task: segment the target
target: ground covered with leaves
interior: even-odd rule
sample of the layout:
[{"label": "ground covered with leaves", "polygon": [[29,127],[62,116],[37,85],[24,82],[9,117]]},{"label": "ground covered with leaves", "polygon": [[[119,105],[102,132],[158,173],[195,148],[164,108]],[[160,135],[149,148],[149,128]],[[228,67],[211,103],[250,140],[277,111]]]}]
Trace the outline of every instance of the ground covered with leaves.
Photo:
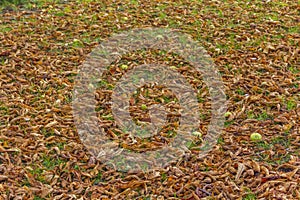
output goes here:
[{"label": "ground covered with leaves", "polygon": [[[42,0],[40,1],[27,1],[17,7],[7,4],[1,7],[0,20],[0,191],[0,199],[192,199],[300,199],[300,65],[299,61],[300,21],[299,2],[293,0],[277,1],[235,1],[231,0],[197,1],[138,1],[134,0],[98,1],[56,1]],[[72,93],[75,77],[80,66],[92,49],[114,33],[142,27],[164,27],[173,28],[190,35],[202,45],[213,59],[225,85],[228,104],[225,127],[213,151],[203,159],[197,158],[197,142],[191,146],[191,154],[164,168],[150,172],[124,173],[105,165],[91,156],[80,140],[73,121],[72,108]],[[201,80],[201,74],[195,74],[189,64],[175,55],[162,51],[149,50],[130,53],[117,62],[113,63],[98,86],[98,105],[96,110],[111,137],[121,141],[123,134],[115,125],[110,109],[103,102],[108,99],[116,82],[124,73],[138,65],[159,61],[182,73],[199,92],[197,93],[202,122],[198,131],[205,135],[210,118],[210,104],[207,89]],[[153,103],[162,103],[171,111],[178,109],[176,98],[168,89],[150,85],[138,91],[130,103],[132,116],[137,123],[145,123],[148,119],[147,106]],[[162,134],[165,138],[170,138],[176,130],[177,116],[171,116],[167,126]],[[262,134],[262,139],[258,141],[250,141],[250,135],[255,132]],[[153,139],[158,143],[163,141]],[[138,147],[145,148],[145,144]]]}]

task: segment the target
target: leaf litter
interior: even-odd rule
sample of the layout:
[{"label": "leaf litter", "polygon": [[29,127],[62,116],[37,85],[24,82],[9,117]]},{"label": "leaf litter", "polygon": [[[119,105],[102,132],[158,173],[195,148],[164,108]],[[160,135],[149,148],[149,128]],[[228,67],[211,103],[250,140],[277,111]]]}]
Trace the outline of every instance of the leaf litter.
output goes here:
[{"label": "leaf litter", "polygon": [[[144,1],[95,1],[40,1],[43,3],[25,3],[17,8],[2,9],[0,20],[0,85],[0,199],[190,199],[300,199],[300,193],[300,148],[300,107],[299,92],[300,76],[299,47],[299,6],[296,1],[193,1]],[[228,99],[228,113],[224,130],[212,152],[204,158],[199,159],[195,156],[198,152],[197,145],[202,142],[196,138],[189,154],[167,167],[149,172],[137,172],[123,173],[103,164],[90,155],[81,142],[74,126],[71,106],[74,81],[78,69],[88,54],[102,41],[114,33],[140,27],[167,27],[177,29],[200,41],[213,59],[222,76]],[[159,62],[168,65],[172,69],[182,73],[193,87],[197,88],[201,122],[198,131],[204,136],[210,119],[210,104],[206,86],[201,79],[201,74],[195,74],[191,66],[179,57],[170,53],[149,50],[129,53],[111,65],[97,89],[96,96],[98,105],[96,111],[111,139],[122,141],[124,145],[134,149],[153,148],[165,143],[177,135],[175,130],[178,125],[178,103],[174,94],[166,88],[162,88],[154,84],[140,89],[132,99],[130,108],[132,116],[137,123],[149,123],[149,113],[145,107],[161,102],[169,111],[168,122],[159,135],[144,142],[136,136],[137,143],[133,145],[127,135],[116,127],[108,103],[111,92],[117,80],[127,71],[141,64]],[[262,135],[261,141],[250,141],[250,135],[255,132]]]}]

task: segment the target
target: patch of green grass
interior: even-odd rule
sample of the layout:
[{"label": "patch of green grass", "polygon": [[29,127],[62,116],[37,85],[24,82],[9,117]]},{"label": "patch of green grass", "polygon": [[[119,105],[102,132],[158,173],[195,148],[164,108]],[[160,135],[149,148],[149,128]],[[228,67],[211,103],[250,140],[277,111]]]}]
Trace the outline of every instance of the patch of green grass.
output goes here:
[{"label": "patch of green grass", "polygon": [[292,87],[297,88],[299,88],[299,84],[298,83],[294,83]]},{"label": "patch of green grass", "polygon": [[256,200],[256,198],[255,194],[251,193],[247,194],[244,198],[243,196],[243,200]]},{"label": "patch of green grass", "polygon": [[217,140],[217,144],[221,144],[220,145],[224,144],[224,140],[223,137],[220,136]]},{"label": "patch of green grass", "polygon": [[200,103],[204,103],[204,101],[205,101],[203,97],[200,96],[200,94],[198,94],[197,97],[198,102]]},{"label": "patch of green grass", "polygon": [[245,196],[243,196],[242,200],[256,200],[256,196],[255,195],[249,188],[245,187],[244,188],[245,192],[247,192]]},{"label": "patch of green grass", "polygon": [[35,167],[34,169],[30,171],[31,174],[36,175],[41,175],[43,171],[41,168]]},{"label": "patch of green grass", "polygon": [[228,127],[234,123],[234,120],[230,120],[232,121],[226,121],[224,122],[224,126],[225,128]]},{"label": "patch of green grass", "polygon": [[[55,12],[54,16],[62,17],[65,16],[65,12],[64,11],[60,11],[56,13]],[[83,44],[80,43],[80,47],[83,47],[81,45]],[[73,46],[74,46],[74,45],[73,44]]]},{"label": "patch of green grass", "polygon": [[[80,48],[84,47],[84,46],[83,42],[77,39],[74,39],[71,45],[72,45],[72,47],[76,48]],[[54,14],[57,16],[64,16],[64,13],[59,12],[59,13]]]},{"label": "patch of green grass", "polygon": [[167,14],[163,12],[160,12],[159,15],[160,20],[162,20],[166,18],[167,16]]},{"label": "patch of green grass", "polygon": [[279,165],[289,162],[291,158],[291,155],[289,154],[285,154],[287,155],[276,155],[270,163],[272,163],[270,164],[274,163],[274,165]]},{"label": "patch of green grass", "polygon": [[289,27],[288,29],[288,33],[299,33],[300,31],[300,30],[299,26],[292,26],[294,27]]},{"label": "patch of green grass", "polygon": [[271,14],[265,16],[266,19],[269,20],[278,21],[279,19],[278,14],[275,12]]},{"label": "patch of green grass", "polygon": [[54,131],[53,130],[49,130],[45,128],[43,128],[40,130],[43,135],[45,135],[45,137],[49,137],[55,135]]},{"label": "patch of green grass", "polygon": [[5,33],[10,31],[13,29],[11,27],[7,26],[4,24],[2,25],[0,25],[0,32]]},{"label": "patch of green grass", "polygon": [[226,44],[216,44],[216,48],[221,50],[228,51],[229,49],[228,45]]},{"label": "patch of green grass", "polygon": [[265,120],[272,119],[272,116],[267,113],[266,111],[262,111],[261,113],[257,114],[256,115],[253,111],[249,111],[248,113],[247,111],[247,118],[250,119],[256,119],[261,121]]},{"label": "patch of green grass", "polygon": [[164,182],[167,178],[167,174],[163,172],[161,175],[161,182]]},{"label": "patch of green grass", "polygon": [[[84,3],[84,4],[88,3],[95,2],[95,0],[78,0],[75,2],[80,3]],[[97,3],[97,0],[96,1]]]},{"label": "patch of green grass", "polygon": [[295,74],[300,73],[300,69],[295,66],[291,66],[287,69],[292,73]]},{"label": "patch of green grass", "polygon": [[76,73],[71,73],[66,76],[68,80],[72,83],[73,83],[77,75]]},{"label": "patch of green grass", "polygon": [[34,200],[45,200],[45,199],[35,195],[34,198]]},{"label": "patch of green grass", "polygon": [[101,81],[97,82],[97,87],[104,88],[106,88],[110,90],[114,89],[114,85],[113,85],[109,83],[105,80],[99,80]]},{"label": "patch of green grass", "polygon": [[167,131],[168,136],[166,136],[170,138],[176,136],[177,132],[176,134],[176,131],[172,130],[168,130],[168,133]]},{"label": "patch of green grass", "polygon": [[96,112],[98,112],[104,109],[101,105],[99,107],[98,105],[95,109]]},{"label": "patch of green grass", "polygon": [[16,6],[28,3],[30,1],[28,0],[3,0],[1,1],[0,2],[0,6],[5,6],[14,5]]},{"label": "patch of green grass", "polygon": [[284,35],[278,34],[279,35],[275,34],[275,35],[270,36],[274,39],[278,40],[284,38]]},{"label": "patch of green grass", "polygon": [[130,3],[135,5],[139,5],[139,1],[137,0],[130,0]]},{"label": "patch of green grass", "polygon": [[297,104],[296,105],[296,101],[292,100],[288,100],[286,104],[287,110],[290,111],[296,108]]},{"label": "patch of green grass", "polygon": [[72,102],[72,98],[71,94],[66,94],[64,97],[64,101],[67,105],[68,104]]},{"label": "patch of green grass", "polygon": [[0,59],[0,65],[4,65],[8,60],[7,56],[1,56]]},{"label": "patch of green grass", "polygon": [[93,184],[96,185],[102,181],[101,177],[102,179],[102,173],[100,172],[99,171],[97,175],[93,180]]},{"label": "patch of green grass", "polygon": [[[276,6],[285,7],[289,5],[290,4],[288,4],[284,2],[274,1],[270,1],[270,4],[272,4],[272,6]],[[299,3],[300,3],[300,2],[299,1]]]},{"label": "patch of green grass", "polygon": [[189,142],[185,142],[187,143],[185,144],[188,149],[189,147],[189,149],[197,146],[197,144],[193,141],[187,141]]},{"label": "patch of green grass", "polygon": [[263,113],[258,114],[257,119],[262,121],[265,120],[270,119],[273,117],[270,115],[265,111],[261,112]]},{"label": "patch of green grass", "polygon": [[273,145],[278,144],[286,148],[287,148],[289,147],[291,143],[290,144],[290,139],[285,137],[279,136],[277,136],[273,138],[272,137],[271,142]]},{"label": "patch of green grass", "polygon": [[270,149],[272,145],[265,141],[259,141],[254,144],[259,148],[261,148],[265,150],[269,150]]},{"label": "patch of green grass", "polygon": [[[264,35],[262,35],[262,36],[254,38],[250,40],[245,42],[245,45],[248,47],[259,47],[262,43],[267,41],[267,37]],[[257,71],[260,72],[262,71]]]},{"label": "patch of green grass", "polygon": [[236,91],[236,93],[240,95],[244,95],[246,93],[242,90],[244,89],[238,88]]},{"label": "patch of green grass", "polygon": [[30,187],[31,185],[28,179],[26,177],[23,181],[22,179],[21,185],[24,186]]},{"label": "patch of green grass", "polygon": [[30,173],[35,176],[36,180],[37,180],[43,183],[46,183],[44,176],[42,175],[43,171],[43,169],[42,169],[38,166],[33,166],[33,170],[30,170]]},{"label": "patch of green grass", "polygon": [[42,163],[45,168],[52,170],[56,167],[63,163],[65,163],[65,161],[64,161],[59,158],[57,159],[58,158],[53,158],[49,156],[45,155],[44,154]]},{"label": "patch of green grass", "polygon": [[7,115],[9,111],[9,108],[7,106],[0,103],[0,114],[3,115]]},{"label": "patch of green grass", "polygon": [[[291,141],[285,137],[281,136],[277,136],[273,138],[269,142],[265,141],[260,141],[255,143],[256,147],[258,148],[257,153],[258,159],[258,161],[263,161],[271,165],[272,165],[276,166],[284,163],[289,162],[291,154],[289,153],[285,154],[277,153],[274,155],[270,155],[262,150],[269,150],[271,149],[276,152],[276,150],[278,147],[278,145],[285,148],[289,148],[291,144]],[[253,158],[256,159],[257,159],[257,158]]]},{"label": "patch of green grass", "polygon": [[171,101],[177,102],[176,99],[177,98],[172,98],[167,96],[163,96],[161,97],[156,97],[154,98],[155,102],[162,103],[166,103],[173,102]]},{"label": "patch of green grass", "polygon": [[253,111],[248,111],[247,114],[247,118],[250,119],[255,119],[255,113],[254,115]]},{"label": "patch of green grass", "polygon": [[110,112],[109,114],[101,116],[102,119],[109,120],[114,120],[114,118],[112,114]]},{"label": "patch of green grass", "polygon": [[200,119],[204,121],[205,120],[209,118],[209,114],[204,113],[200,113],[199,115]]},{"label": "patch of green grass", "polygon": [[58,0],[0,0],[0,12],[5,9],[10,9],[17,10],[20,6],[25,8],[28,9],[42,8],[46,3],[55,3],[60,1]]}]

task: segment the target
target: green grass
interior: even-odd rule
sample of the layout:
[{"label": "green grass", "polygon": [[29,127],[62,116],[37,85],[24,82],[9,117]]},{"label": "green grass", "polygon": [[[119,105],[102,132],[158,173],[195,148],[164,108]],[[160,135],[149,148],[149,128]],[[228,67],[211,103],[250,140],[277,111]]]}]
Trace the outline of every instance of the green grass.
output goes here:
[{"label": "green grass", "polygon": [[[259,158],[258,158],[258,161],[263,161],[271,165],[277,166],[278,165],[289,162],[290,159],[292,154],[290,153],[283,154],[279,153],[276,153],[277,154],[271,156],[266,152],[264,151],[272,149],[275,153],[278,148],[278,147],[282,148],[282,147],[286,149],[290,147],[291,143],[291,141],[289,138],[282,136],[275,136],[269,141],[261,141],[255,142],[256,149],[256,153]],[[256,159],[257,159],[257,158],[253,158]]]},{"label": "green grass", "polygon": [[244,188],[245,192],[247,192],[245,196],[243,196],[242,200],[256,200],[256,196],[249,188],[245,187]]},{"label": "green grass", "polygon": [[247,118],[250,119],[256,119],[262,121],[270,119],[271,119],[274,118],[265,111],[260,112],[262,113],[257,114],[252,111],[248,111],[250,112],[247,112]]},{"label": "green grass", "polygon": [[267,143],[269,142],[263,141],[258,141],[260,142],[256,142],[256,147],[260,149],[269,150],[271,148],[271,144]]},{"label": "green grass", "polygon": [[22,179],[21,185],[24,186],[31,187],[31,185],[28,179],[26,177],[23,181]]},{"label": "green grass", "polygon": [[169,135],[166,137],[170,138],[173,137],[177,135],[176,131],[172,130],[168,130],[167,134]]},{"label": "green grass", "polygon": [[295,27],[291,27],[288,29],[288,33],[294,33],[298,34],[300,32],[300,28],[297,26],[293,26]]},{"label": "green grass", "polygon": [[[84,46],[83,42],[77,39],[74,39],[72,43],[72,46],[75,48],[80,48],[84,47]],[[66,15],[62,12],[59,12],[54,15],[56,16],[62,16]]]},{"label": "green grass", "polygon": [[270,142],[264,141],[260,141],[256,142],[256,146],[263,149],[268,150],[274,147],[274,145],[278,144],[279,145],[283,146],[283,147],[287,148],[289,147],[291,143],[290,139],[280,136],[275,136],[277,137],[273,137]]},{"label": "green grass", "polygon": [[95,0],[78,0],[75,2],[80,3],[88,3],[95,2]]},{"label": "green grass", "polygon": [[6,105],[0,104],[0,115],[7,115],[9,111],[9,109]]},{"label": "green grass", "polygon": [[167,178],[167,174],[163,172],[161,175],[161,182],[164,182]]},{"label": "green grass", "polygon": [[240,95],[244,95],[246,93],[240,88],[239,87],[236,91],[236,93]]},{"label": "green grass", "polygon": [[257,119],[262,121],[263,120],[271,119],[272,118],[271,115],[270,115],[265,111],[261,112],[263,113],[258,114]]},{"label": "green grass", "polygon": [[114,120],[114,118],[112,114],[110,112],[109,114],[101,116],[102,119],[107,120]]},{"label": "green grass", "polygon": [[96,86],[100,88],[103,88],[111,90],[114,89],[115,86],[109,83],[105,80],[100,80],[99,83],[98,81]]},{"label": "green grass", "polygon": [[291,66],[287,69],[292,73],[295,74],[300,73],[300,70],[295,66]]},{"label": "green grass", "polygon": [[185,144],[188,149],[190,149],[197,146],[197,144],[193,141],[187,141],[189,142],[185,142],[187,143]]},{"label": "green grass", "polygon": [[247,194],[243,199],[244,200],[256,200],[256,198],[255,194],[249,193],[251,194]]},{"label": "green grass", "polygon": [[293,100],[288,100],[286,104],[287,110],[290,111],[296,108],[297,105],[295,101]]},{"label": "green grass", "polygon": [[56,167],[63,163],[65,163],[65,161],[64,161],[59,158],[57,159],[58,158],[53,158],[49,156],[45,155],[43,156],[43,160],[42,162],[43,166],[47,169],[53,170]]},{"label": "green grass", "polygon": [[234,123],[234,120],[230,120],[232,121],[226,121],[224,122],[224,126],[225,128],[228,127]]},{"label": "green grass", "polygon": [[46,183],[45,179],[43,175],[44,170],[42,169],[38,166],[33,166],[34,169],[29,171],[31,172],[30,173],[35,176],[36,180],[42,182],[42,183]]},{"label": "green grass", "polygon": [[4,24],[0,25],[0,32],[4,33],[8,32],[12,30],[12,28]]},{"label": "green grass", "polygon": [[31,2],[28,0],[3,0],[5,1],[0,1],[0,6],[17,5],[15,6],[19,5],[21,5]]},{"label": "green grass", "polygon": [[286,148],[288,148],[291,144],[291,142],[289,138],[278,136],[275,137],[271,139],[271,144],[274,145],[278,144]]},{"label": "green grass", "polygon": [[100,171],[95,178],[93,180],[93,184],[96,185],[102,181],[101,177],[102,179],[102,174]]},{"label": "green grass", "polygon": [[46,137],[49,137],[55,135],[54,131],[53,130],[49,130],[45,128],[43,128],[39,131]]},{"label": "green grass", "polygon": [[220,136],[217,140],[217,144],[220,144],[221,145],[225,143],[223,137]]},{"label": "green grass", "polygon": [[43,200],[45,199],[38,196],[34,196],[34,200]]},{"label": "green grass", "polygon": [[29,172],[31,172],[31,174],[36,175],[41,175],[43,171],[43,170],[38,167],[37,167]]},{"label": "green grass", "polygon": [[26,9],[38,9],[42,8],[46,4],[52,3],[56,3],[60,1],[58,0],[0,0],[0,12],[6,9],[9,9],[16,10],[21,7],[23,7]]}]

